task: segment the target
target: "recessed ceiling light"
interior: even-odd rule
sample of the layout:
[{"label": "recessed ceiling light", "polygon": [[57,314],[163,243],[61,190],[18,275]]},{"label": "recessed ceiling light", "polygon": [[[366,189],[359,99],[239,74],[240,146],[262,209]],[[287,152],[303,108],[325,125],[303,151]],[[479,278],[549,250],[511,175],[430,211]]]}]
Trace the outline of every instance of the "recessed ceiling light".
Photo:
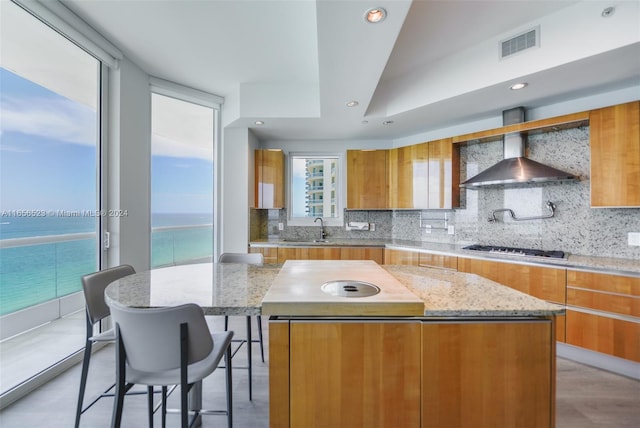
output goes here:
[{"label": "recessed ceiling light", "polygon": [[368,10],[365,14],[365,20],[370,23],[378,23],[383,21],[386,17],[386,10],[380,7],[376,7],[378,8],[373,8]]},{"label": "recessed ceiling light", "polygon": [[614,7],[607,7],[602,11],[601,16],[606,18],[612,16],[615,12],[616,8]]},{"label": "recessed ceiling light", "polygon": [[394,123],[394,121],[392,120],[385,120],[387,121],[383,121],[382,124],[385,125],[390,125]]},{"label": "recessed ceiling light", "polygon": [[528,84],[524,82],[520,83],[513,84],[510,88],[512,90],[519,90],[525,88]]},{"label": "recessed ceiling light", "polygon": [[258,120],[259,121],[255,121],[254,124],[257,125],[264,125],[264,121]]},{"label": "recessed ceiling light", "polygon": [[360,123],[364,124],[368,124],[368,120],[362,120],[362,122]]},{"label": "recessed ceiling light", "polygon": [[358,103],[360,102],[353,100],[348,102],[347,101],[346,106],[350,107],[354,107],[360,104]]}]

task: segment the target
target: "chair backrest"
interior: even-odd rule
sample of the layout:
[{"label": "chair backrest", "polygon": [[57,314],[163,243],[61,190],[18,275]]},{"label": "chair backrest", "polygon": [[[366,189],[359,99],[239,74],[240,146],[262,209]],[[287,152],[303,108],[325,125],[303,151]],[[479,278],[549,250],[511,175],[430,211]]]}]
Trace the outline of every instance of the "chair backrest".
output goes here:
[{"label": "chair backrest", "polygon": [[264,256],[260,253],[222,253],[219,257],[218,261],[222,263],[242,263],[258,265],[263,265],[264,261]]},{"label": "chair backrest", "polygon": [[213,349],[213,340],[206,322],[203,311],[197,304],[186,304],[172,307],[154,308],[131,308],[112,303],[111,310],[112,319],[117,327],[125,349],[127,362],[133,369],[149,372],[155,372],[179,368],[181,364],[180,353],[180,326],[183,322],[188,324],[188,365],[206,358]]},{"label": "chair backrest", "polygon": [[129,265],[124,264],[122,265],[85,275],[81,278],[86,304],[87,314],[92,325],[110,315],[110,311],[104,299],[104,290],[110,283],[126,276],[136,273],[133,267]]}]

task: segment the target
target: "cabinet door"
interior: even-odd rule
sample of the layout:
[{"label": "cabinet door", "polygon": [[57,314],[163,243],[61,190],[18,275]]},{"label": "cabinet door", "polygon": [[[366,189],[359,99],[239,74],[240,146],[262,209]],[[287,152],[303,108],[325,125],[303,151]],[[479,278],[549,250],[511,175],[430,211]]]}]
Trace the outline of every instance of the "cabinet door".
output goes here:
[{"label": "cabinet door", "polygon": [[428,185],[429,189],[428,204],[428,209],[451,208],[458,207],[460,203],[459,190],[460,177],[459,176],[459,150],[458,146],[454,146],[451,138],[448,138],[439,140],[428,142],[428,155],[429,159],[428,174]]},{"label": "cabinet door", "polygon": [[255,253],[259,253],[263,254],[264,262],[266,264],[274,264],[278,263],[278,247],[251,247],[248,252]]},{"label": "cabinet door", "polygon": [[590,111],[591,183],[591,207],[640,207],[640,100],[632,103],[623,104],[596,110]]},{"label": "cabinet door", "polygon": [[457,270],[457,257],[444,255],[424,253],[419,253],[419,265],[422,266]]},{"label": "cabinet door", "polygon": [[387,169],[387,150],[375,150],[371,151],[361,150],[347,150],[347,208],[354,209],[376,209],[387,208],[388,196]]},{"label": "cabinet door", "polygon": [[284,208],[285,204],[284,191],[284,153],[280,150],[255,150],[255,207],[269,209]]},{"label": "cabinet door", "polygon": [[388,157],[389,183],[389,207],[394,208],[417,208],[428,209],[429,177],[429,143],[423,143],[414,145],[397,148],[389,150]]},{"label": "cabinet door", "polygon": [[391,427],[418,428],[420,424],[420,323],[390,322],[383,323],[373,322],[347,323],[292,321],[290,325],[290,426],[310,428],[384,428]]},{"label": "cabinet door", "polygon": [[476,274],[541,299],[561,304],[566,304],[566,269],[543,267],[465,258],[458,257],[458,271]]},{"label": "cabinet door", "polygon": [[383,264],[384,256],[384,249],[380,247],[341,247],[341,260],[372,260],[379,264]]},{"label": "cabinet door", "polygon": [[400,265],[419,266],[419,252],[401,250],[389,249],[385,248],[384,263],[394,265]]},{"label": "cabinet door", "polygon": [[278,263],[282,264],[283,263],[288,260],[309,260],[309,247],[280,247],[278,250]]},{"label": "cabinet door", "polygon": [[423,322],[422,349],[422,428],[508,427],[529,428],[554,427],[555,350],[552,321],[535,321],[531,322],[497,322],[471,323],[449,322]]}]

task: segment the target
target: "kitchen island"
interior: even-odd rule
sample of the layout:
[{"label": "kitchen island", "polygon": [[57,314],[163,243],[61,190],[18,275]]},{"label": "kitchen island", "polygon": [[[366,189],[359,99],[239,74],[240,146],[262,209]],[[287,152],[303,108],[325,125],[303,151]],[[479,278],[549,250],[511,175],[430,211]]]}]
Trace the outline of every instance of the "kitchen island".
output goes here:
[{"label": "kitchen island", "polygon": [[[299,261],[287,261],[262,301],[262,313],[270,316],[270,427],[448,427],[554,427],[555,389],[555,316],[563,313],[564,308],[532,297],[475,275],[447,271],[399,266],[380,266],[370,261]],[[368,297],[344,297],[318,291],[324,282],[331,280],[359,280],[379,286],[380,293]],[[394,304],[393,310],[383,304],[387,298]]]}]

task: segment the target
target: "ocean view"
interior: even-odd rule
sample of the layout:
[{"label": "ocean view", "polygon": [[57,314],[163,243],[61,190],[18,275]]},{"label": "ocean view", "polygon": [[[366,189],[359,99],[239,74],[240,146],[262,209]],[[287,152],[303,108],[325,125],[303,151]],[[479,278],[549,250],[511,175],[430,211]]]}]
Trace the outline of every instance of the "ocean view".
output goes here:
[{"label": "ocean view", "polygon": [[[34,245],[9,246],[0,248],[0,316],[81,290],[80,276],[97,270],[97,245],[95,236],[71,241],[51,242]],[[213,231],[211,215],[201,214],[152,214],[152,267],[156,267],[193,259],[212,256]],[[96,233],[96,217],[60,217],[56,216],[34,217],[15,217],[3,216],[0,220],[0,240],[5,240],[18,238],[49,237],[54,241],[61,235],[84,233]]]}]

